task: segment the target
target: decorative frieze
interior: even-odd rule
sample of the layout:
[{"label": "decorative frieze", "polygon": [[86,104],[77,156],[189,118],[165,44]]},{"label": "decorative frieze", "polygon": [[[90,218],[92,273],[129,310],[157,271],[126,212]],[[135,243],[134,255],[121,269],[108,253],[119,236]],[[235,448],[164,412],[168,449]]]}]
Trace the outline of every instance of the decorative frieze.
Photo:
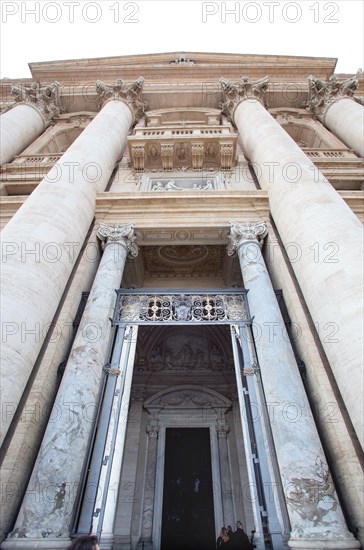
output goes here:
[{"label": "decorative frieze", "polygon": [[128,138],[129,148],[131,152],[131,165],[136,171],[149,170],[155,172],[161,170],[167,171],[176,170],[229,170],[234,166],[237,142],[237,135],[219,130],[201,131],[189,130],[178,132],[164,130],[150,131],[137,131]]},{"label": "decorative frieze", "polygon": [[62,110],[60,99],[60,84],[56,81],[51,84],[41,88],[38,83],[33,83],[30,88],[23,85],[16,84],[11,87],[11,92],[14,97],[15,105],[20,104],[24,104],[31,105],[37,109],[41,114],[46,124],[49,124],[54,117],[59,116]]},{"label": "decorative frieze", "polygon": [[220,82],[222,89],[223,100],[219,105],[223,114],[227,116],[229,121],[233,122],[233,114],[235,109],[240,102],[246,99],[255,99],[259,101],[264,105],[264,96],[268,90],[269,78],[267,77],[262,78],[254,82],[250,82],[248,77],[242,77],[240,81],[234,84],[224,78],[220,78]]},{"label": "decorative frieze", "polygon": [[100,109],[109,100],[119,100],[125,102],[130,108],[134,117],[134,123],[144,116],[147,106],[147,102],[142,99],[142,94],[144,78],[140,77],[130,84],[126,84],[122,79],[118,79],[114,85],[108,85],[100,81],[96,81],[96,90],[98,97],[98,105]]},{"label": "decorative frieze", "polygon": [[117,242],[125,246],[129,254],[133,257],[137,257],[138,253],[138,247],[135,242],[136,238],[134,234],[134,229],[133,224],[126,224],[122,225],[118,224],[101,224],[97,232],[97,236],[102,243],[102,249],[110,242]]},{"label": "decorative frieze", "polygon": [[322,116],[327,108],[334,102],[345,97],[353,97],[358,85],[358,79],[354,77],[347,79],[338,79],[337,75],[332,75],[327,82],[322,81],[314,76],[310,76],[308,79],[309,88],[308,103],[307,105],[309,110],[317,116]]}]

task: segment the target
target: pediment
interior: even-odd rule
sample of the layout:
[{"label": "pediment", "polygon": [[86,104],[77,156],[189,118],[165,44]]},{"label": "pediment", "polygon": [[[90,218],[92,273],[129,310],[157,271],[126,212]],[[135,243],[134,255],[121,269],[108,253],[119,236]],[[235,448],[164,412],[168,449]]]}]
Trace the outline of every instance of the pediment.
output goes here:
[{"label": "pediment", "polygon": [[155,410],[168,409],[176,409],[180,410],[189,409],[222,409],[226,410],[230,408],[232,404],[230,400],[212,389],[197,386],[185,385],[164,390],[152,396],[145,401],[144,406],[150,413]]}]

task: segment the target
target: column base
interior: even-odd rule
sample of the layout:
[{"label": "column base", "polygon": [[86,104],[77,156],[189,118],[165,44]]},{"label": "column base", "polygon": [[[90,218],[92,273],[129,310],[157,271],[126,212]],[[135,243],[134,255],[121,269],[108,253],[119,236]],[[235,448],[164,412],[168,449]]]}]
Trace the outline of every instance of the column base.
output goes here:
[{"label": "column base", "polygon": [[153,550],[153,543],[151,539],[140,539],[137,546],[137,550]]},{"label": "column base", "polygon": [[288,547],[303,550],[346,550],[353,550],[361,548],[360,542],[353,537],[351,538],[339,539],[341,538],[327,540],[323,539],[308,540],[300,539],[290,539],[288,542]]},{"label": "column base", "polygon": [[112,550],[114,541],[114,536],[111,534],[102,534],[101,537],[100,544],[100,548],[101,546],[102,550]]},{"label": "column base", "polygon": [[65,550],[69,546],[71,542],[71,538],[59,538],[55,539],[43,538],[11,538],[11,537],[1,543],[1,550],[33,550],[37,549],[48,550]]}]

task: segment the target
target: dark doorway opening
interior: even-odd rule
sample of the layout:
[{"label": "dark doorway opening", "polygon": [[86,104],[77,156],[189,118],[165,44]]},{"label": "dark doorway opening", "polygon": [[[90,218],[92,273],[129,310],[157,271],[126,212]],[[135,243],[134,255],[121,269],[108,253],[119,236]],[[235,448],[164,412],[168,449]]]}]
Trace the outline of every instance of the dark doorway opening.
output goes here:
[{"label": "dark doorway opening", "polygon": [[162,522],[161,543],[161,550],[215,550],[215,529],[213,499],[213,491],[211,465],[210,432],[208,428],[166,428],[166,435],[164,481]]}]

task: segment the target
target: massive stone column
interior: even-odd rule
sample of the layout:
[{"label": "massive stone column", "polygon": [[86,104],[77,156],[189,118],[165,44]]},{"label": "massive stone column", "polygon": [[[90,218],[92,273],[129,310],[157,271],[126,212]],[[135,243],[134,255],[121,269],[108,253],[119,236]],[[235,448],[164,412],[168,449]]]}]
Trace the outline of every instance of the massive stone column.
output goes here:
[{"label": "massive stone column", "polygon": [[119,81],[113,86],[96,83],[100,99],[104,105],[98,114],[35,189],[2,232],[1,300],[3,309],[2,324],[1,382],[3,409],[1,443],[7,431],[66,285],[93,218],[97,192],[102,192],[106,187],[116,162],[121,156],[130,126],[142,115],[145,104],[140,98],[143,78],[129,86]]},{"label": "massive stone column", "polygon": [[347,146],[355,150],[358,155],[364,157],[364,110],[363,106],[357,103],[352,97],[358,85],[358,80],[354,77],[349,79],[339,80],[334,74],[327,82],[323,82],[313,76],[309,77],[309,93],[308,104],[309,108],[327,128],[340,138]]},{"label": "massive stone column", "polygon": [[270,210],[286,249],[293,246],[296,253],[292,265],[321,340],[359,440],[363,443],[362,361],[363,354],[362,339],[363,328],[362,293],[363,268],[362,247],[362,227],[360,222],[336,191],[300,148],[266,110],[261,102],[268,85],[267,79],[252,83],[243,78],[240,83],[234,85],[222,79],[224,95],[223,112],[231,117],[238,129],[247,156],[256,168],[261,185],[268,190]]},{"label": "massive stone column", "polygon": [[275,447],[291,525],[290,547],[308,550],[337,548],[341,550],[359,548],[360,544],[347,529],[308,402],[292,349],[285,331],[285,326],[264,260],[262,256],[258,240],[266,235],[266,224],[262,222],[255,224],[250,223],[240,224],[232,222],[228,251],[230,255],[236,251],[239,258],[245,287],[248,291],[248,301],[251,315],[254,319],[254,326],[260,327],[259,336],[255,340],[257,353],[266,400],[270,404],[268,410]]},{"label": "massive stone column", "polygon": [[64,548],[69,540],[70,526],[82,470],[93,425],[104,367],[106,363],[111,329],[110,321],[115,301],[115,291],[120,285],[127,254],[138,255],[132,225],[101,225],[97,235],[104,243],[104,250],[65,371],[29,484],[13,531],[3,545],[5,549]]},{"label": "massive stone column", "polygon": [[36,82],[29,88],[19,85],[12,86],[12,93],[15,98],[15,106],[1,116],[0,133],[0,166],[13,160],[14,156],[20,153],[42,133],[50,123],[54,116],[58,116],[61,112],[60,97],[60,86],[56,81],[54,83],[41,89]]}]

